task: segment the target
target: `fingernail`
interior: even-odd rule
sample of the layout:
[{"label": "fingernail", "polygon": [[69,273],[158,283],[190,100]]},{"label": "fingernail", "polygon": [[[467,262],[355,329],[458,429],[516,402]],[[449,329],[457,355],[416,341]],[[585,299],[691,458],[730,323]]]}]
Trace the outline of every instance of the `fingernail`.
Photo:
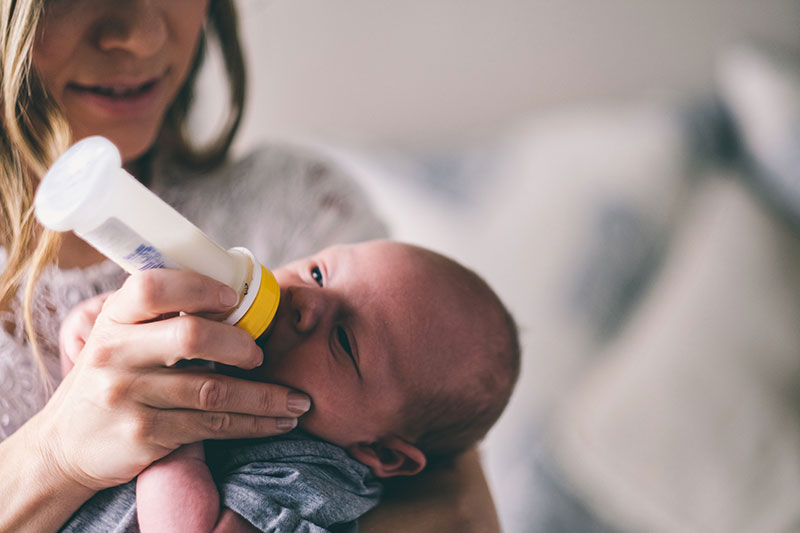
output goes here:
[{"label": "fingernail", "polygon": [[297,418],[276,418],[276,425],[279,430],[290,430],[297,426]]},{"label": "fingernail", "polygon": [[238,294],[230,287],[225,286],[220,289],[219,294],[219,298],[220,302],[223,306],[230,307],[236,304],[238,300]]},{"label": "fingernail", "polygon": [[307,412],[311,406],[311,401],[309,397],[303,394],[295,392],[289,392],[287,399],[287,408],[289,411],[301,414]]},{"label": "fingernail", "polygon": [[263,351],[259,349],[258,351],[259,353],[255,362],[254,368],[260,367],[263,364],[264,360],[264,356]]}]

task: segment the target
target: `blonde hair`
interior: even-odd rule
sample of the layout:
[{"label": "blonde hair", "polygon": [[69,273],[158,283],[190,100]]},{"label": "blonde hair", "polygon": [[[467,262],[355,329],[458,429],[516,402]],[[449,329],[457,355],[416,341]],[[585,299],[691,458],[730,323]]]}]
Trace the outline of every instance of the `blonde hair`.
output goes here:
[{"label": "blonde hair", "polygon": [[[34,357],[43,375],[47,375],[34,331],[32,316],[32,302],[35,286],[45,266],[55,261],[60,245],[60,235],[39,226],[33,217],[32,206],[36,186],[50,165],[72,142],[68,123],[53,99],[49,97],[30,63],[38,26],[44,11],[44,0],[2,0],[0,7],[0,102],[2,106],[2,129],[0,137],[0,245],[5,246],[7,254],[6,266],[0,276],[0,310],[7,309],[26,277],[23,308],[26,334],[33,348]],[[233,0],[211,0],[205,34],[201,42],[192,68],[184,85],[166,114],[157,144],[178,162],[196,169],[212,168],[224,161],[242,116],[245,94],[245,73]],[[216,140],[203,147],[197,147],[192,144],[186,123],[192,100],[195,80],[207,48],[207,41],[213,31],[227,70],[230,98],[227,120]]]}]

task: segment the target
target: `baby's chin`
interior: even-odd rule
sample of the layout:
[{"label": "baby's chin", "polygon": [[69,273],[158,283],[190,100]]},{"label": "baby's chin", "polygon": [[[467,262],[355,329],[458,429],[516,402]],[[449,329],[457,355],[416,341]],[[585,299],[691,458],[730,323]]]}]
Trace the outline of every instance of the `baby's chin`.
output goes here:
[{"label": "baby's chin", "polygon": [[338,442],[334,442],[330,438],[330,433],[329,429],[314,410],[313,403],[311,410],[298,418],[298,429],[300,429],[307,433],[327,441],[333,442],[334,444],[339,444]]}]

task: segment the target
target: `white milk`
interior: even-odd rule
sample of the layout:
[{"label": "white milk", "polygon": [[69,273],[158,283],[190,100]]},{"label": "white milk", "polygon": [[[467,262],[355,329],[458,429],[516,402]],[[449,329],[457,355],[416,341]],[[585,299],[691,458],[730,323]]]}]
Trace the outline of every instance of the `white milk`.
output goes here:
[{"label": "white milk", "polygon": [[240,298],[239,305],[225,321],[241,327],[257,338],[266,330],[277,309],[280,291],[272,273],[258,263],[250,252],[243,248],[223,249],[189,221],[123,169],[119,152],[111,142],[102,137],[89,137],[75,144],[54,163],[39,185],[34,202],[36,216],[45,227],[57,231],[72,231],[99,251],[131,273],[154,268],[170,268],[190,270],[206,275],[238,291]]}]

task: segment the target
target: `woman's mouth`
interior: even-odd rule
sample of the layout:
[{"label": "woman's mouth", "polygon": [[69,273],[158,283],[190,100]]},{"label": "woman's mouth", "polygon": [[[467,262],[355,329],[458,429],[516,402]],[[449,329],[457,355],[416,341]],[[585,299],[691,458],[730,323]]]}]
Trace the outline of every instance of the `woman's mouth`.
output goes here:
[{"label": "woman's mouth", "polygon": [[162,78],[157,78],[138,83],[81,84],[77,83],[71,83],[67,85],[67,89],[72,95],[76,96],[86,104],[103,112],[113,115],[126,115],[142,113],[150,109],[157,100],[160,92]]},{"label": "woman's mouth", "polygon": [[116,98],[122,98],[131,97],[145,93],[158,82],[154,80],[137,85],[129,86],[104,86],[100,85],[94,86],[81,86],[77,84],[73,86],[75,89],[79,90]]}]

